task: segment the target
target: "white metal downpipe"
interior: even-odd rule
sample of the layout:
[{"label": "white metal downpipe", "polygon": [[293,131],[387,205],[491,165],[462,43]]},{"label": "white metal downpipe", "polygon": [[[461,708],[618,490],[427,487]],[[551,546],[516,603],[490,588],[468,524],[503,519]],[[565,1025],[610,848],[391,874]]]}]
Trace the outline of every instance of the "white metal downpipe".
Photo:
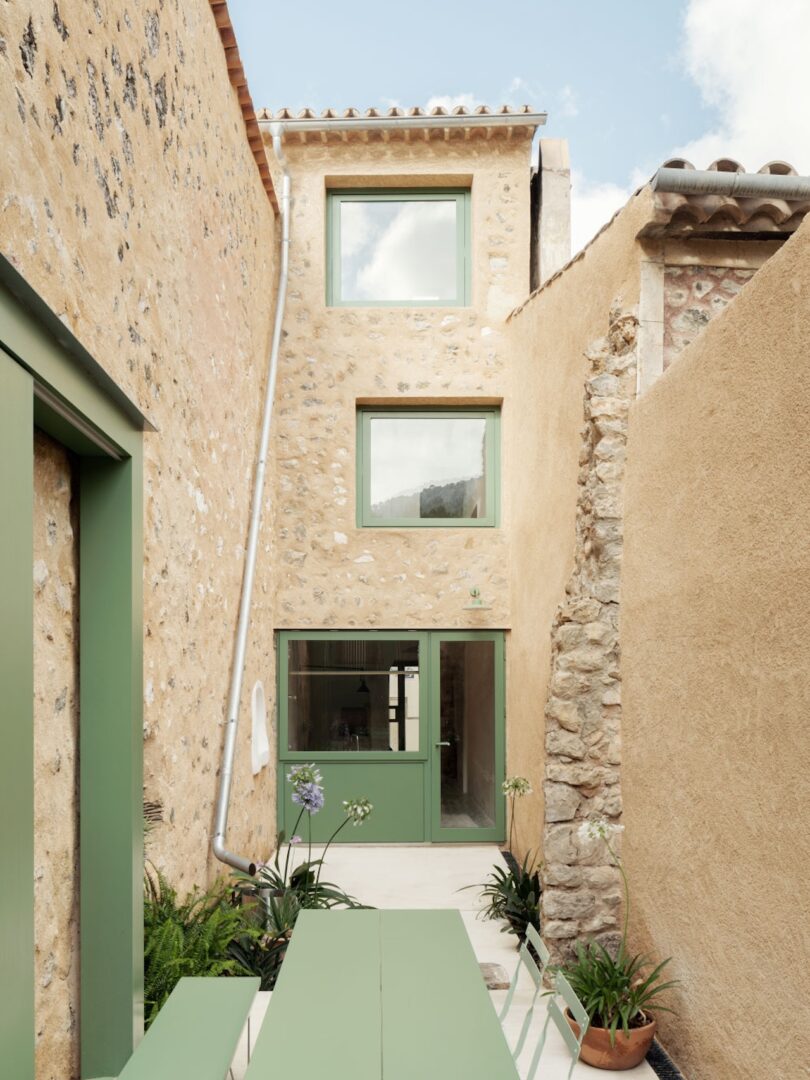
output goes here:
[{"label": "white metal downpipe", "polygon": [[289,269],[291,181],[282,145],[281,126],[271,125],[274,152],[283,174],[280,202],[281,230],[280,265],[273,334],[270,355],[261,434],[255,473],[250,519],[227,711],[227,722],[221,767],[212,849],[217,859],[238,870],[255,874],[255,863],[245,857],[229,852],[225,846],[241,696],[262,510],[263,493],[270,436]]}]

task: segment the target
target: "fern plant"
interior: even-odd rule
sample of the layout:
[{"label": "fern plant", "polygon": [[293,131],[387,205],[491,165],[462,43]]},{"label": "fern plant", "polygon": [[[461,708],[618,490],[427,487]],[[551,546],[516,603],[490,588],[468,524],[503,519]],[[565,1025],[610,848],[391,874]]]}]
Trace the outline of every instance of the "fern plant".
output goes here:
[{"label": "fern plant", "polygon": [[481,897],[486,901],[480,916],[485,919],[507,921],[501,932],[516,934],[521,941],[525,938],[528,924],[540,931],[540,912],[541,886],[538,866],[533,866],[530,852],[521,866],[507,869],[499,865],[494,866],[488,879],[479,886],[468,886],[479,888]]},{"label": "fern plant", "polygon": [[239,959],[229,952],[229,947],[245,929],[243,912],[228,902],[226,886],[221,884],[206,892],[195,891],[182,902],[160,871],[154,868],[145,870],[144,927],[144,982],[145,1024],[149,1026],[181,977],[192,976],[215,976],[231,974],[242,969]]}]

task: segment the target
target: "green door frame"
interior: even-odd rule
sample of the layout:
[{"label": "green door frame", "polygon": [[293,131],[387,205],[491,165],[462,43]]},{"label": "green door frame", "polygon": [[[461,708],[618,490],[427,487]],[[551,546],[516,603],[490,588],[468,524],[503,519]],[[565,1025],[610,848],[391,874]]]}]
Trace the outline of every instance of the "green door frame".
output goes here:
[{"label": "green door frame", "polygon": [[[331,764],[354,767],[350,774],[360,793],[362,784],[358,770],[378,764],[382,769],[409,761],[422,766],[424,778],[424,820],[422,840],[438,842],[502,842],[505,838],[505,800],[500,789],[505,767],[505,689],[504,636],[502,631],[279,631],[278,636],[277,674],[278,766],[277,807],[279,832],[285,832],[288,790],[285,775],[291,765],[313,761],[325,767]],[[418,752],[385,752],[289,751],[288,684],[288,642],[295,640],[403,640],[414,639],[419,642],[420,674],[420,747]],[[491,829],[450,829],[440,827],[440,775],[436,764],[440,737],[439,652],[441,641],[457,641],[493,641],[495,650],[495,712],[494,739],[496,823]],[[379,799],[375,805],[375,815],[397,816],[395,808],[380,806]],[[364,840],[364,833],[351,831],[344,839],[355,842]]]},{"label": "green door frame", "polygon": [[[430,635],[431,739],[432,767],[430,771],[431,795],[431,839],[435,842],[454,842],[465,841],[484,842],[505,840],[505,801],[501,786],[505,777],[505,662],[504,637],[502,631],[435,631]],[[449,828],[441,826],[441,771],[439,767],[441,728],[440,651],[442,642],[471,642],[492,641],[494,649],[494,745],[495,825],[491,828]]]},{"label": "green door frame", "polygon": [[6,260],[0,256],[0,499],[4,520],[0,540],[0,684],[3,688],[5,751],[0,760],[0,809],[3,873],[0,877],[0,954],[3,976],[0,992],[0,1036],[4,1071],[20,1080],[33,1080],[35,1055],[34,968],[33,507],[35,425],[78,455],[80,514],[79,567],[80,759],[80,1008],[82,1077],[118,1074],[131,1054],[143,1031],[142,626],[142,433],[153,426]]}]

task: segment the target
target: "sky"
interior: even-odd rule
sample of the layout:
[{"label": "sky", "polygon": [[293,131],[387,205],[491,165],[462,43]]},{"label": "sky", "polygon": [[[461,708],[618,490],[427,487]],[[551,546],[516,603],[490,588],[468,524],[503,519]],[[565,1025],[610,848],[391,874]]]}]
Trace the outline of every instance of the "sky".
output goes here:
[{"label": "sky", "polygon": [[229,6],[255,107],[356,108],[442,104],[530,105],[549,114],[542,136],[569,139],[571,162],[573,251],[578,250],[667,157],[683,156],[703,169],[719,156],[733,156],[752,172],[774,157],[790,161],[802,173],[810,173],[810,0],[627,0],[516,0],[501,6],[477,0],[411,0],[406,6],[359,0],[278,3],[273,0],[230,0]]}]

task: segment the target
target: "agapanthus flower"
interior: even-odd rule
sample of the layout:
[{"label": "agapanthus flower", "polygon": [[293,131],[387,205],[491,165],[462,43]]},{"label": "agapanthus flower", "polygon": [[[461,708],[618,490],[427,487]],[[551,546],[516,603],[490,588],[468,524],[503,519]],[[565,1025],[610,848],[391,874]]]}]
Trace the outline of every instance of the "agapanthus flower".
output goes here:
[{"label": "agapanthus flower", "polygon": [[363,824],[366,819],[372,812],[373,806],[367,798],[358,798],[360,799],[344,800],[342,804],[347,816],[352,822],[353,826],[358,826]]},{"label": "agapanthus flower", "polygon": [[324,797],[323,788],[314,782],[298,782],[291,800],[311,814],[317,813],[324,806]]},{"label": "agapanthus flower", "polygon": [[522,797],[532,794],[532,788],[530,782],[527,778],[519,776],[513,776],[505,780],[502,785],[502,790],[505,795],[512,797]]},{"label": "agapanthus flower", "polygon": [[603,816],[598,816],[583,821],[578,830],[578,836],[581,841],[593,841],[597,840],[610,841],[612,836],[623,831],[624,826],[616,823],[612,823]]},{"label": "agapanthus flower", "polygon": [[296,766],[291,768],[287,775],[287,781],[295,787],[301,784],[308,783],[318,785],[322,785],[322,777],[320,772],[314,763],[313,764]]},{"label": "agapanthus flower", "polygon": [[289,844],[294,845],[301,844],[302,840],[301,836],[297,835],[293,835],[290,839]]}]

